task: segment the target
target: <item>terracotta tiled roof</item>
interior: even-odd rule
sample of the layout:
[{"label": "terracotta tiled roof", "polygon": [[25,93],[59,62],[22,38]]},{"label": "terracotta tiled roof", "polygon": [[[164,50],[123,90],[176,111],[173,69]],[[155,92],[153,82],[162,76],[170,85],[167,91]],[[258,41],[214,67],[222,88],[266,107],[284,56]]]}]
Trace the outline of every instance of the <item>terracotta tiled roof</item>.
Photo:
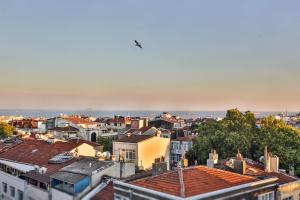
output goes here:
[{"label": "terracotta tiled roof", "polygon": [[153,127],[150,126],[146,126],[141,128],[138,130],[142,133],[146,132],[147,131],[151,128]]},{"label": "terracotta tiled roof", "polygon": [[177,123],[178,121],[178,120],[174,118],[161,117],[159,118],[154,119],[154,121],[159,121],[160,120],[165,121],[169,123]]},{"label": "terracotta tiled roof", "polygon": [[98,193],[92,198],[90,199],[93,200],[113,200],[114,198],[114,193],[113,182],[110,182],[105,188]]},{"label": "terracotta tiled roof", "polygon": [[72,117],[65,117],[64,119],[69,121],[75,124],[94,124],[94,123],[88,120],[82,118],[76,117],[70,116]]},{"label": "terracotta tiled roof", "polygon": [[68,141],[72,143],[77,143],[81,144],[85,143],[90,145],[94,147],[102,146],[100,144],[93,142],[81,139],[69,139]]},{"label": "terracotta tiled roof", "polygon": [[110,119],[110,123],[126,123],[126,124],[131,122],[131,119],[127,117],[117,117]]},{"label": "terracotta tiled roof", "polygon": [[41,140],[37,140],[30,138],[26,138],[23,142],[1,153],[0,154],[0,159],[4,159],[22,163],[25,163],[47,168],[47,174],[51,174],[64,166],[63,164],[52,164],[48,163],[49,159],[59,154],[70,151],[74,149],[84,143],[90,143],[83,140],[71,140],[63,142],[64,141],[59,141],[49,145],[46,141]]},{"label": "terracotta tiled roof", "polygon": [[131,184],[153,190],[166,193],[177,196],[186,197],[190,197],[196,195],[202,194],[219,190],[236,186],[257,181],[258,179],[249,176],[241,175],[234,173],[217,169],[214,169],[203,166],[198,166],[196,167],[183,169],[182,173],[184,189],[184,194],[180,193],[182,186],[179,179],[179,175],[178,171],[174,171],[156,176],[135,181],[131,182]]},{"label": "terracotta tiled roof", "polygon": [[255,162],[251,163],[246,161],[247,166],[246,167],[246,175],[257,177],[261,176],[265,176],[276,177],[278,178],[277,183],[282,184],[288,183],[290,182],[299,181],[299,179],[298,178],[282,172],[265,172],[263,165],[260,164]]},{"label": "terracotta tiled roof", "polygon": [[80,130],[76,128],[71,126],[66,126],[64,127],[56,127],[48,130],[53,131],[68,132],[77,132]]},{"label": "terracotta tiled roof", "polygon": [[121,138],[116,141],[117,142],[132,143],[137,143],[148,139],[153,137],[155,136],[149,135],[136,135],[132,134],[129,136],[125,135]]},{"label": "terracotta tiled roof", "polygon": [[[299,181],[299,179],[298,178],[282,172],[266,172],[264,169],[264,168],[263,164],[253,161],[249,159],[245,159],[246,163],[246,170],[245,175],[246,175],[254,177],[275,177],[279,179],[276,182],[281,185],[282,184],[288,183],[290,182]],[[232,167],[230,167],[228,163],[230,159],[225,159],[227,160],[223,160],[217,165],[220,166],[225,166],[227,171],[228,170],[233,171]]]}]

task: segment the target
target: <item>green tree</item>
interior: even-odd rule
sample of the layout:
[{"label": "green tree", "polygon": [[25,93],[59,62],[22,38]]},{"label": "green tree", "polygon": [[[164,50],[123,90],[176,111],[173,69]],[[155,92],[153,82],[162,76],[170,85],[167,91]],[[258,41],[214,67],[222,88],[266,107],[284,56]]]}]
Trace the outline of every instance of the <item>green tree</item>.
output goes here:
[{"label": "green tree", "polygon": [[195,139],[193,143],[193,148],[187,153],[187,157],[192,164],[196,159],[199,164],[206,164],[206,159],[208,158],[208,154],[212,149],[216,149],[220,158],[234,157],[238,149],[239,149],[243,156],[257,161],[259,157],[263,155],[264,146],[268,146],[269,150],[280,158],[280,168],[288,170],[291,165],[295,167],[296,173],[300,175],[300,131],[286,124],[282,120],[277,120],[273,117],[266,117],[262,119],[261,128],[256,127],[256,119],[253,113],[249,111],[243,113],[236,109],[232,109],[227,111],[226,117],[220,121],[212,121],[199,125],[197,129],[199,134]]},{"label": "green tree", "polygon": [[108,152],[112,153],[112,144],[113,140],[110,138],[102,137],[98,137],[97,140],[98,144],[103,145],[103,151],[110,151]]},{"label": "green tree", "polygon": [[9,137],[13,134],[14,129],[15,128],[7,123],[1,122],[0,123],[0,138],[3,138],[1,139]]}]

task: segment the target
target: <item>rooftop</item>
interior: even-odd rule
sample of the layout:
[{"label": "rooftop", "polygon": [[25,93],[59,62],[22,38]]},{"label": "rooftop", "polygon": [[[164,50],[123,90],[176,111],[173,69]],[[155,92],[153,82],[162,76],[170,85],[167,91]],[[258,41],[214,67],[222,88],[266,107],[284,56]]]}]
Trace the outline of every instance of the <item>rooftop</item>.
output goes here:
[{"label": "rooftop", "polygon": [[110,182],[105,188],[98,193],[92,198],[90,199],[93,200],[110,200],[114,199],[114,193],[113,182]]},{"label": "rooftop", "polygon": [[178,137],[175,139],[171,141],[191,141],[196,137],[194,136],[187,136],[183,137]]},{"label": "rooftop", "polygon": [[256,178],[217,169],[214,169],[203,166],[196,166],[198,167],[186,168],[182,170],[182,184],[180,178],[180,171],[174,171],[152,177],[147,178],[131,182],[131,184],[153,190],[177,196],[184,197],[189,197],[228,188],[244,184],[251,183],[258,181]]},{"label": "rooftop", "polygon": [[58,171],[58,172],[52,175],[51,178],[52,178],[63,181],[69,183],[74,184],[87,177],[86,175],[80,174],[69,172],[62,171]]},{"label": "rooftop", "polygon": [[132,143],[137,143],[151,138],[155,136],[149,135],[136,135],[130,134],[132,135],[127,136],[129,135],[125,135],[121,138],[115,141],[117,142]]},{"label": "rooftop", "polygon": [[[33,165],[37,165],[41,167],[47,167],[47,174],[51,174],[61,168],[65,166],[61,164],[53,164],[49,163],[50,159],[59,154],[67,152],[72,150],[84,143],[92,143],[79,139],[64,141],[58,141],[54,143],[50,144],[43,140],[37,140],[30,137],[28,138],[24,138],[24,141],[0,153],[0,159],[8,160],[20,163],[24,163]],[[96,145],[94,142],[93,144],[95,147]]]},{"label": "rooftop", "polygon": [[91,175],[95,170],[101,171],[113,165],[113,162],[111,161],[100,161],[97,159],[89,157],[81,157],[78,161],[71,164],[61,169],[61,171],[71,172],[84,174],[89,175]]},{"label": "rooftop", "polygon": [[64,119],[69,121],[75,124],[83,124],[90,125],[88,124],[93,124],[95,123],[90,121],[86,119],[85,119],[75,116],[71,116],[67,117],[64,117]]},{"label": "rooftop", "polygon": [[66,126],[64,127],[56,127],[48,130],[53,131],[68,132],[77,132],[80,130],[76,128],[71,126]]}]

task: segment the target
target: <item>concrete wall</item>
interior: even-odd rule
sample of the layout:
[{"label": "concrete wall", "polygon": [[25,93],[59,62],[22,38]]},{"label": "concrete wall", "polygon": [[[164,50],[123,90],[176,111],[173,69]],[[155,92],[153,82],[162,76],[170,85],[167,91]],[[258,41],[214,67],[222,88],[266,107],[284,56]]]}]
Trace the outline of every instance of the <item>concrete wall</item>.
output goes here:
[{"label": "concrete wall", "polygon": [[56,189],[52,188],[51,187],[52,199],[55,200],[73,200],[73,196],[68,194],[64,192],[62,192]]},{"label": "concrete wall", "polygon": [[[25,185],[25,181],[15,176],[8,174],[4,172],[0,171],[0,192],[1,196],[3,194],[5,198],[3,199],[13,199],[17,200],[18,198],[18,190],[22,191],[24,196]],[[15,196],[14,198],[10,196],[10,186],[13,186],[15,189]],[[5,182],[7,185],[7,193],[4,193],[2,185],[2,182]]]},{"label": "concrete wall", "polygon": [[[94,147],[88,144],[84,143],[83,144],[78,147],[77,146],[78,154],[78,155],[85,156],[95,157],[96,153],[96,151]],[[76,149],[74,149],[70,152],[74,153]]]},{"label": "concrete wall", "polygon": [[[135,174],[135,163],[123,163],[122,168],[122,178],[125,178],[131,176]],[[120,163],[115,161],[114,166],[111,167],[106,169],[103,174],[106,175],[116,178],[120,178]]]},{"label": "concrete wall", "polygon": [[[135,143],[127,143],[117,142],[113,142],[113,154],[118,162],[119,160],[119,151],[123,149],[131,150],[135,150],[136,154],[136,158],[137,156],[137,144]],[[137,159],[135,163],[137,164]]]},{"label": "concrete wall", "polygon": [[298,200],[296,199],[300,198],[300,181],[296,181],[294,182],[282,185],[278,188],[277,194],[278,200],[281,200],[288,197],[293,197],[294,200]]},{"label": "concrete wall", "polygon": [[155,159],[163,156],[168,165],[168,171],[169,169],[169,164],[170,144],[170,138],[163,138],[160,135],[156,136],[138,143],[138,166],[142,169],[151,169],[152,167],[152,163],[154,163]]},{"label": "concrete wall", "polygon": [[27,200],[25,199],[41,200],[49,200],[49,195],[48,190],[43,190],[36,187],[32,185],[28,184],[26,184],[25,189],[24,199]]}]

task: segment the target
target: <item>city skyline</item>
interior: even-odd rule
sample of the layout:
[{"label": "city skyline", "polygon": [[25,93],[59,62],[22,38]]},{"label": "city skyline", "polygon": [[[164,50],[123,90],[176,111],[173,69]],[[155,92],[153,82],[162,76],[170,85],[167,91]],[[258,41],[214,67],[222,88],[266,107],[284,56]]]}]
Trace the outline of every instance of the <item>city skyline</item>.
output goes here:
[{"label": "city skyline", "polygon": [[[91,1],[87,2],[61,1],[42,2],[30,0],[26,1],[0,1],[0,69],[2,75],[0,79],[0,108],[33,109],[82,109],[91,108],[97,110],[225,110],[237,107],[242,110],[265,111],[300,111],[300,93],[298,87],[300,70],[298,56],[300,52],[300,15],[298,9],[300,2],[264,1],[236,2],[229,4],[222,2],[217,3],[192,1],[185,2],[177,1],[125,1],[107,2]],[[141,42],[143,49],[135,48],[134,39]]]}]

